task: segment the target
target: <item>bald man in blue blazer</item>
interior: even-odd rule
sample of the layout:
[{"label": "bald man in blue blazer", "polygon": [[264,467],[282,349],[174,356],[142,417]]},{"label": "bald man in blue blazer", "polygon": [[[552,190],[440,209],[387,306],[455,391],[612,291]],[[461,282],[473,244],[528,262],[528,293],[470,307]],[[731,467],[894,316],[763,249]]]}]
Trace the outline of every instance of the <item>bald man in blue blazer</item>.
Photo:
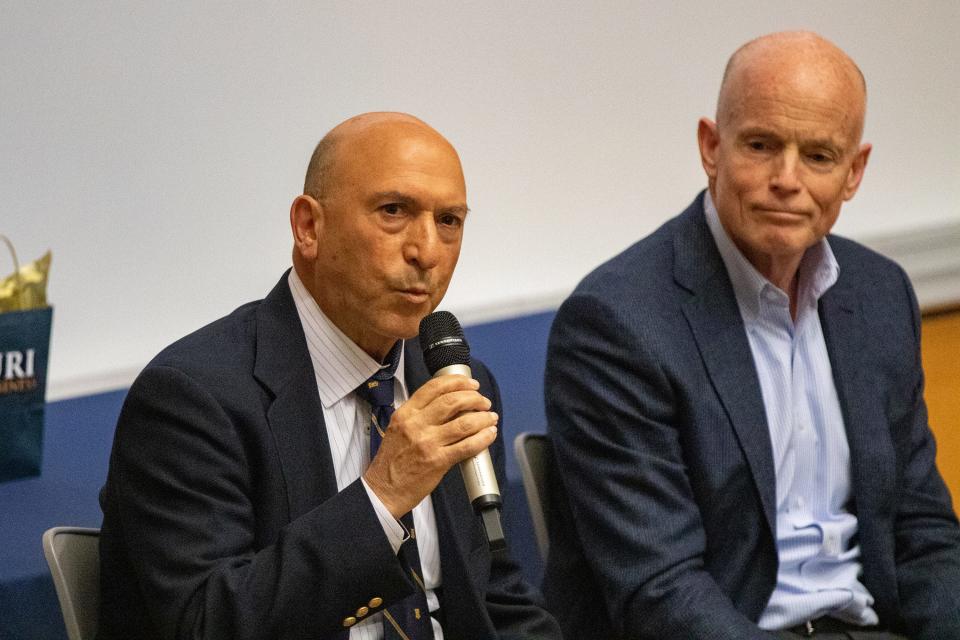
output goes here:
[{"label": "bald man in blue blazer", "polygon": [[960,639],[960,533],[947,490],[935,465],[935,448],[923,400],[919,310],[907,277],[897,265],[856,243],[828,234],[841,208],[859,186],[871,147],[860,143],[866,90],[859,71],[841,50],[812,33],[786,33],[763,37],[742,47],[729,62],[715,121],[701,119],[698,136],[709,187],[681,214],[589,275],[559,309],[550,337],[545,388],[549,429],[559,473],[544,590],[566,637],[615,640],[667,638],[740,640],[779,637]]}]

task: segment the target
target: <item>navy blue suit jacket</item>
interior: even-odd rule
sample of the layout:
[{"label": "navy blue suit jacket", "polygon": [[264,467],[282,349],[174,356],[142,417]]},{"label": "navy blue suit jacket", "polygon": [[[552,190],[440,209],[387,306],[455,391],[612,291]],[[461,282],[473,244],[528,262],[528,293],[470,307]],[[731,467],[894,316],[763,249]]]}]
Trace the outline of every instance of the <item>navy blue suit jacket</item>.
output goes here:
[{"label": "navy blue suit jacket", "polygon": [[[338,493],[314,372],[295,305],[285,275],[264,301],[252,303],[168,347],[149,364],[130,389],[117,426],[108,479],[101,496],[104,518],[101,539],[102,596],[99,638],[259,639],[332,638],[343,631],[342,621],[377,596],[387,605],[406,596],[415,588],[394,553],[359,480]],[[432,494],[437,519],[443,580],[442,610],[447,637],[491,640],[498,637],[559,638],[555,621],[543,610],[511,559],[491,553],[455,466]],[[416,341],[408,341],[405,374],[409,389],[416,389],[429,378]],[[501,412],[497,383],[481,363],[472,362],[472,370],[495,411]],[[499,438],[490,451],[502,484],[504,449]]]},{"label": "navy blue suit jacket", "polygon": [[[566,494],[555,497],[562,514],[553,532],[543,591],[567,638],[710,638],[736,640],[770,637],[754,625],[774,589],[778,563],[775,541],[775,471],[760,385],[732,286],[705,220],[701,194],[685,212],[590,274],[560,308],[550,335],[545,386],[549,429]],[[960,533],[947,490],[934,464],[935,449],[922,396],[918,308],[906,274],[892,262],[851,241],[831,236],[828,240],[840,266],[839,281],[822,297],[819,310],[851,451],[852,511],[858,516],[863,568],[862,581],[873,596],[881,623],[916,638],[960,638]]]}]

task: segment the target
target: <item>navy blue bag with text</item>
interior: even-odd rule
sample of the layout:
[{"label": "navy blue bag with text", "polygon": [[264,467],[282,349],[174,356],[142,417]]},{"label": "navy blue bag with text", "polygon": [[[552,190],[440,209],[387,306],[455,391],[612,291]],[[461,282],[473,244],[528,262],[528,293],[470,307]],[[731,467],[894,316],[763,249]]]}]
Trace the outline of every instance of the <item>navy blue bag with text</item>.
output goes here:
[{"label": "navy blue bag with text", "polygon": [[0,313],[0,482],[39,474],[41,461],[46,378],[52,318],[52,307],[38,309]]},{"label": "navy blue bag with text", "polygon": [[40,259],[21,268],[13,244],[6,236],[0,235],[0,239],[8,248],[14,264],[14,273],[0,281],[0,482],[31,476],[40,475],[43,436],[46,380],[52,317],[52,309],[46,301],[47,276],[51,259],[49,251]]}]

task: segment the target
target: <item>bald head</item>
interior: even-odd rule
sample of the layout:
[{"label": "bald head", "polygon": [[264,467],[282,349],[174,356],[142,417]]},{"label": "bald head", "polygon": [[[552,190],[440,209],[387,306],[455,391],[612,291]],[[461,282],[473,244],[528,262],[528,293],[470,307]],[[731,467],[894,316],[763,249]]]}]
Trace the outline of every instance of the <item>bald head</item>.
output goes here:
[{"label": "bald head", "polygon": [[408,114],[397,112],[371,112],[355,116],[339,124],[326,134],[316,146],[309,162],[304,183],[304,192],[320,200],[336,179],[336,167],[338,162],[344,155],[356,151],[357,146],[381,145],[383,141],[392,137],[415,135],[429,139],[448,149],[456,157],[456,152],[450,143],[438,132],[420,119]]},{"label": "bald head", "polygon": [[725,70],[718,100],[716,119],[721,127],[737,117],[748,99],[759,92],[771,95],[790,92],[813,95],[836,102],[849,126],[852,139],[858,143],[862,133],[866,104],[866,85],[863,75],[851,58],[834,44],[812,32],[794,31],[765,35],[744,44],[730,57]]},{"label": "bald head", "polygon": [[698,143],[712,201],[726,233],[751,264],[773,284],[789,294],[794,305],[799,264],[808,249],[821,241],[837,220],[843,203],[852,198],[859,188],[872,146],[861,143],[866,97],[864,79],[852,60],[832,43],[810,32],[786,32],[763,36],[739,48],[728,63],[719,95],[716,122],[702,117],[698,124]]},{"label": "bald head", "polygon": [[297,275],[328,319],[370,356],[381,361],[397,340],[416,336],[420,320],[439,304],[447,289],[458,260],[467,213],[466,188],[458,153],[442,135],[418,118],[400,113],[368,113],[349,119],[331,130],[316,147],[307,172],[303,194],[296,197],[291,205],[290,221],[294,239],[293,262]]}]

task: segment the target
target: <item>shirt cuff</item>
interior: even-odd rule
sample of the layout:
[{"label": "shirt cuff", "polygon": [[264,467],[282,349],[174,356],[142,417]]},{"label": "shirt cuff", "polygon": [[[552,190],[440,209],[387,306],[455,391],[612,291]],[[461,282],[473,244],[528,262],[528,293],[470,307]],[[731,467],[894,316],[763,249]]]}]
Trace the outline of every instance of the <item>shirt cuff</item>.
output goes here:
[{"label": "shirt cuff", "polygon": [[394,518],[390,512],[361,476],[361,481],[365,489],[386,536],[395,554],[397,554],[401,546],[409,537],[405,528]]}]

